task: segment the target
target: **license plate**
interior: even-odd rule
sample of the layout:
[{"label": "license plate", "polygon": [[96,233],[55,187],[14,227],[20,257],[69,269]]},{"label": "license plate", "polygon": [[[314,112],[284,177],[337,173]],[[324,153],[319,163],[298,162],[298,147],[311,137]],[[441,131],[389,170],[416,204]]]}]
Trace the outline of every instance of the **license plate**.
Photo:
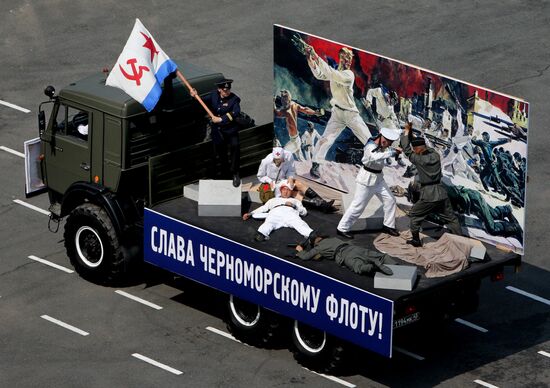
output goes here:
[{"label": "license plate", "polygon": [[414,313],[398,319],[394,321],[394,326],[393,324],[394,329],[402,327],[408,325],[417,321],[420,320],[420,312],[416,312]]}]

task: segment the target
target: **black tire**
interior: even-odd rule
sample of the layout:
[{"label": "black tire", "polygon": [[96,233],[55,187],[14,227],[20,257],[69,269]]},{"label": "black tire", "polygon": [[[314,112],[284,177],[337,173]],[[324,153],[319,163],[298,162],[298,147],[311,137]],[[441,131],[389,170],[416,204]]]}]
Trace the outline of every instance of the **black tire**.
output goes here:
[{"label": "black tire", "polygon": [[71,212],[65,225],[64,237],[67,254],[75,270],[84,278],[93,282],[102,284],[114,282],[120,280],[127,270],[129,258],[122,246],[110,218],[105,210],[95,204],[87,203],[79,206]]},{"label": "black tire", "polygon": [[331,336],[325,332],[295,320],[292,326],[293,353],[296,360],[302,365],[312,370],[322,372],[331,372],[340,371],[344,365],[345,347],[343,342]]},{"label": "black tire", "polygon": [[228,320],[227,325],[228,329],[236,338],[245,343],[256,346],[262,347],[266,347],[271,345],[277,337],[281,323],[280,318],[278,315],[255,304],[243,300],[232,295],[229,295],[228,302]]}]

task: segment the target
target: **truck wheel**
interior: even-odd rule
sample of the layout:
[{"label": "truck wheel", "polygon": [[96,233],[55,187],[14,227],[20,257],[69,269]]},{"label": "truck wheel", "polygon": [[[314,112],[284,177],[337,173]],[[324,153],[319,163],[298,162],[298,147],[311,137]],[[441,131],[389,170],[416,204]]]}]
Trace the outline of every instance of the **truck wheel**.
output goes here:
[{"label": "truck wheel", "polygon": [[75,208],[70,214],[66,222],[64,235],[66,251],[71,262],[76,271],[84,278],[97,283],[106,283],[118,279],[123,272],[126,261],[125,255],[111,221],[105,210],[94,204],[86,203]]},{"label": "truck wheel", "polygon": [[343,364],[344,346],[335,338],[322,331],[295,320],[292,329],[292,336],[294,347],[294,356],[299,363],[306,367],[316,371],[333,372],[341,368]]},{"label": "truck wheel", "polygon": [[246,301],[232,295],[230,295],[228,301],[229,319],[227,325],[229,331],[238,339],[248,344],[264,347],[272,343],[277,333],[280,326],[280,322],[277,315],[255,304]]}]

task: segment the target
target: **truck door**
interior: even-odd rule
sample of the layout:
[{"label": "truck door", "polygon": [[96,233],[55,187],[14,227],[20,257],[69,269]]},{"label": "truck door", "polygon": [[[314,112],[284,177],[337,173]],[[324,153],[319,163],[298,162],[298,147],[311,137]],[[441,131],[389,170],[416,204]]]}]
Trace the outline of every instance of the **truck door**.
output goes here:
[{"label": "truck door", "polygon": [[92,115],[88,110],[75,106],[60,104],[52,116],[53,122],[47,127],[51,132],[51,140],[46,145],[45,153],[46,165],[46,174],[49,188],[59,193],[64,193],[71,184],[80,181],[90,182],[91,148],[91,135],[93,126]]}]

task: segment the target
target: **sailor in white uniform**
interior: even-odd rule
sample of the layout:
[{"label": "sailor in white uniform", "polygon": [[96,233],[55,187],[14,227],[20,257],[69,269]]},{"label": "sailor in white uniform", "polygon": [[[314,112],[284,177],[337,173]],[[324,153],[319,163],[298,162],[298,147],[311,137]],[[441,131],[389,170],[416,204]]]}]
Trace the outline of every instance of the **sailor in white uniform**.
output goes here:
[{"label": "sailor in white uniform", "polygon": [[312,152],[315,145],[321,137],[315,128],[313,123],[309,120],[307,124],[308,125],[306,130],[303,134],[301,138],[301,146],[305,156],[305,160],[312,160]]},{"label": "sailor in white uniform", "polygon": [[397,129],[382,128],[379,135],[375,138],[370,138],[364,148],[364,152],[362,160],[363,166],[360,170],[356,178],[356,185],[354,197],[352,202],[344,214],[337,227],[337,234],[350,239],[354,237],[349,232],[352,226],[362,213],[373,195],[377,196],[383,204],[384,215],[383,228],[383,232],[396,236],[400,235],[395,228],[396,201],[385,181],[382,172],[384,165],[384,160],[401,152],[400,148],[390,148],[392,142],[398,139],[401,131]]}]

